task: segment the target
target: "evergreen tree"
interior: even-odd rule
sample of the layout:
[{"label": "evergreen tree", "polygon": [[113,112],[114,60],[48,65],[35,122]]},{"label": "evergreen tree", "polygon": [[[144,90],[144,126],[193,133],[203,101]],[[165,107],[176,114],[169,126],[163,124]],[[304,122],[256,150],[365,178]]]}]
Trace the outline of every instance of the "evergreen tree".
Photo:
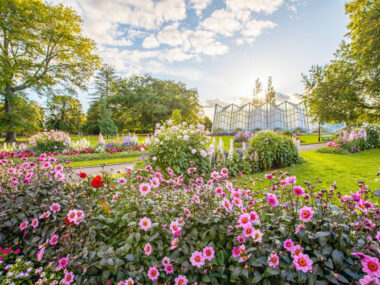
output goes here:
[{"label": "evergreen tree", "polygon": [[172,120],[174,125],[176,125],[181,124],[183,120],[180,112],[178,109],[174,109],[176,110],[173,110],[172,114],[171,119]]},{"label": "evergreen tree", "polygon": [[255,87],[253,93],[253,98],[252,103],[255,105],[262,104],[263,102],[261,98],[259,98],[260,94],[262,90],[262,83],[261,83],[259,78],[257,78],[255,82]]},{"label": "evergreen tree", "polygon": [[[94,101],[98,101],[103,99],[107,100],[109,96],[113,95],[112,90],[112,84],[116,81],[117,77],[115,70],[112,66],[105,64],[104,64],[96,75],[95,78],[95,89],[96,89],[95,93],[91,95],[92,100]],[[108,101],[107,104],[108,106]]]},{"label": "evergreen tree", "polygon": [[274,88],[272,84],[272,76],[269,76],[268,79],[268,83],[266,91],[265,101],[268,103],[275,104],[276,102],[275,96],[275,92]]},{"label": "evergreen tree", "polygon": [[106,102],[102,99],[100,106],[100,115],[98,121],[100,132],[101,133],[107,136],[112,135],[116,135],[118,131],[117,127],[112,119],[112,113],[110,109],[106,107]]}]

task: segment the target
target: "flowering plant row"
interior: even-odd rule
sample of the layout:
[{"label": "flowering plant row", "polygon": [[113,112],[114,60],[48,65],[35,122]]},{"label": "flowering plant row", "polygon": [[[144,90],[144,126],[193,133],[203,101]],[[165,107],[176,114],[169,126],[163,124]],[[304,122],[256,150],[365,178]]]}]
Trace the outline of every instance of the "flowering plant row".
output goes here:
[{"label": "flowering plant row", "polygon": [[1,161],[0,241],[7,247],[19,246],[27,260],[32,260],[36,265],[62,274],[62,282],[66,284],[99,283],[137,284],[162,283],[171,284],[206,283],[210,282],[221,284],[242,283],[247,284],[264,282],[311,283],[319,282],[341,284],[359,281],[363,284],[375,284],[380,276],[379,247],[380,238],[379,225],[380,209],[373,201],[373,192],[365,184],[359,184],[357,190],[349,195],[342,195],[334,183],[328,190],[306,183],[302,183],[289,174],[275,171],[262,178],[236,180],[230,177],[229,169],[225,168],[202,176],[196,164],[181,175],[175,175],[171,169],[154,169],[149,165],[142,169],[119,171],[113,176],[88,177],[85,173],[78,173],[81,180],[78,184],[65,184],[67,173],[57,160],[41,155],[36,163],[25,162],[16,166],[10,161]]},{"label": "flowering plant row", "polygon": [[36,133],[38,134],[31,136],[28,143],[41,152],[54,151],[61,151],[68,147],[71,143],[70,138],[70,136],[66,133],[62,131],[49,130],[51,131]]}]

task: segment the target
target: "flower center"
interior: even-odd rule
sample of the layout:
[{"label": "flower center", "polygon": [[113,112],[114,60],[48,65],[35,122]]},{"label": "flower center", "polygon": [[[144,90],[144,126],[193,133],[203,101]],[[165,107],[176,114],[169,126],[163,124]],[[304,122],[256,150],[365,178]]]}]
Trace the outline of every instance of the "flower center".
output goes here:
[{"label": "flower center", "polygon": [[183,285],[184,283],[183,279],[182,281],[181,279],[178,283],[179,285]]},{"label": "flower center", "polygon": [[250,228],[247,228],[246,231],[247,234],[250,234],[252,232]]},{"label": "flower center", "polygon": [[244,224],[248,222],[248,220],[245,216],[242,220],[242,221]]},{"label": "flower center", "polygon": [[305,266],[306,264],[306,263],[305,259],[301,258],[302,259],[299,259],[298,263],[300,264],[298,265]]},{"label": "flower center", "polygon": [[306,211],[302,213],[302,215],[304,218],[308,218],[310,216],[309,212]]},{"label": "flower center", "polygon": [[272,263],[276,263],[277,259],[276,257],[272,257],[272,260],[271,258]]},{"label": "flower center", "polygon": [[196,256],[195,259],[196,262],[200,262],[201,258],[198,256]]},{"label": "flower center", "polygon": [[368,268],[372,271],[377,271],[378,267],[378,265],[372,262],[368,263]]},{"label": "flower center", "polygon": [[257,239],[259,238],[259,234],[257,232],[255,235],[256,240]]},{"label": "flower center", "polygon": [[153,277],[156,275],[156,271],[152,271],[151,274]]},{"label": "flower center", "polygon": [[211,256],[211,251],[209,250],[207,250],[206,253],[207,256]]},{"label": "flower center", "polygon": [[143,226],[147,226],[148,225],[147,221],[144,221],[143,224]]}]

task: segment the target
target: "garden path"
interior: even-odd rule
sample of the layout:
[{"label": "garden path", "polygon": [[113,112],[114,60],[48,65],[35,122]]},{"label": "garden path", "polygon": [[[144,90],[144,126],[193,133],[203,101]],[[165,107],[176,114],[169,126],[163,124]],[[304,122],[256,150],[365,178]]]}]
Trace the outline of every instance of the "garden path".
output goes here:
[{"label": "garden path", "polygon": [[[76,172],[81,171],[86,173],[90,176],[98,174],[102,172],[103,171],[111,173],[116,171],[120,169],[124,170],[125,168],[134,166],[134,165],[133,161],[132,163],[130,162],[131,163],[111,164],[103,166],[95,166],[83,167],[73,168],[73,172]],[[304,151],[313,150],[318,148],[324,145],[326,143],[320,143],[318,144],[301,145],[300,147],[300,151]]]}]

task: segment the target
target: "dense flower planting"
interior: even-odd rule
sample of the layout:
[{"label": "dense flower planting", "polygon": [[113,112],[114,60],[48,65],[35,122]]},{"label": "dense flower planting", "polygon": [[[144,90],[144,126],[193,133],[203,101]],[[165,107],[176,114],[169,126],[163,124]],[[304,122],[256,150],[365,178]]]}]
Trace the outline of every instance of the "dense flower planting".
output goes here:
[{"label": "dense flower planting", "polygon": [[29,144],[33,146],[35,149],[41,152],[56,151],[61,151],[68,147],[70,144],[70,138],[69,134],[65,133],[66,132],[60,131],[51,130],[47,132],[41,132],[34,135],[29,139]]},{"label": "dense flower planting", "polygon": [[204,126],[200,124],[196,126],[192,125],[187,126],[186,122],[175,126],[174,126],[170,120],[163,125],[157,125],[154,136],[149,146],[148,156],[148,163],[155,168],[167,169],[170,168],[174,173],[179,174],[184,173],[193,166],[198,168],[201,172],[206,173],[210,167],[210,162],[208,158],[207,146],[209,138]]},{"label": "dense flower planting", "polygon": [[[99,283],[106,284],[148,284],[152,283],[181,284],[211,282],[220,284],[273,282],[303,283],[321,281],[335,284],[348,283],[375,284],[380,276],[379,250],[380,234],[379,220],[380,209],[374,201],[373,191],[362,183],[349,195],[342,196],[334,183],[329,189],[322,189],[309,183],[303,183],[289,174],[274,171],[263,178],[233,180],[227,168],[203,176],[195,164],[180,175],[175,175],[170,169],[160,172],[149,166],[142,169],[119,171],[113,176],[88,177],[85,173],[77,173],[81,181],[75,184],[65,184],[64,166],[54,159],[41,154],[36,163],[25,162],[17,166],[6,160],[1,161],[0,176],[0,242],[4,248],[19,248],[24,256],[21,260],[33,262],[33,267],[50,276],[50,272],[57,274],[54,280],[67,284]],[[5,260],[0,268],[3,274],[17,262],[13,260]],[[40,279],[41,275],[33,276],[34,283]]]},{"label": "dense flower planting", "polygon": [[324,147],[318,149],[318,152],[327,153],[337,153],[342,154],[358,152],[368,149],[375,148],[380,146],[380,126],[364,124],[361,128],[357,129],[353,129],[349,132],[345,130],[339,135],[337,139],[327,143]]}]

